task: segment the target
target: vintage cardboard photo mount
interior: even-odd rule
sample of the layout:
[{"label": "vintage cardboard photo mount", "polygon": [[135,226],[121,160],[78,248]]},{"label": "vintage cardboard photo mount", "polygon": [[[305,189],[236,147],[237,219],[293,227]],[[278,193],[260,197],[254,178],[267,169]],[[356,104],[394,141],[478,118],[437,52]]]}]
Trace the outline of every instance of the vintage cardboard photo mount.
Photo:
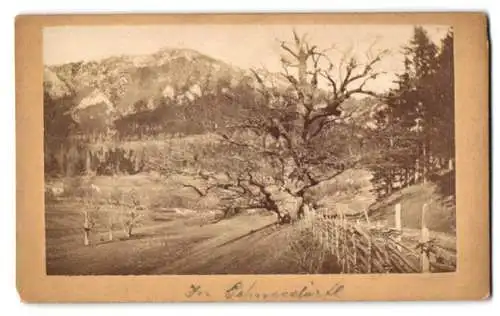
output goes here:
[{"label": "vintage cardboard photo mount", "polygon": [[[363,14],[251,14],[161,15],[84,15],[18,16],[16,20],[16,96],[17,194],[17,286],[21,299],[26,302],[163,302],[186,301],[336,301],[417,300],[476,300],[489,298],[490,292],[489,188],[488,179],[489,166],[488,153],[488,98],[489,76],[487,26],[485,15],[478,13],[369,13]],[[44,27],[70,25],[145,25],[150,24],[411,24],[444,24],[454,28],[456,179],[457,267],[455,272],[430,274],[278,275],[176,275],[120,276],[58,276],[46,274],[45,251],[43,129],[43,75],[42,32]],[[227,295],[235,286],[242,289],[242,296]]]}]

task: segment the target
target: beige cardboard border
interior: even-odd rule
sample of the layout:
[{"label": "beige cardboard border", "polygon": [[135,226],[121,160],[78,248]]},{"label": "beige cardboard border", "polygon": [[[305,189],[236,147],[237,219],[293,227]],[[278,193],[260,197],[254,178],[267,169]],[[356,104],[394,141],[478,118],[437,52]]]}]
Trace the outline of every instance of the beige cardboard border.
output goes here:
[{"label": "beige cardboard border", "polygon": [[[486,17],[479,13],[394,13],[390,14],[283,14],[163,15],[159,14],[18,16],[16,20],[16,115],[17,149],[17,287],[23,301],[35,302],[143,301],[224,301],[225,290],[239,280],[247,286],[256,281],[254,292],[292,291],[314,282],[314,288],[327,289],[337,282],[345,286],[338,296],[295,298],[286,297],[248,298],[242,300],[446,300],[482,299],[488,297],[490,292],[489,202],[488,111],[489,68]],[[456,273],[424,275],[305,275],[275,276],[271,275],[183,276],[45,276],[44,231],[42,83],[43,79],[42,48],[42,27],[59,25],[166,24],[182,24],[204,23],[233,24],[237,23],[312,24],[443,24],[453,26],[455,33],[456,116],[458,269]],[[185,294],[191,284],[200,284],[211,295],[187,298]]]}]

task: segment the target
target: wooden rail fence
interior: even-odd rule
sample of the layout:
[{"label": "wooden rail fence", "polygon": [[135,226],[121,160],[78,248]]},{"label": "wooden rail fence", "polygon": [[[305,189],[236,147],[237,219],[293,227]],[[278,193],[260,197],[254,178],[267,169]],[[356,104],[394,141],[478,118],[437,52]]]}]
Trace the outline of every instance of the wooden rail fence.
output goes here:
[{"label": "wooden rail fence", "polygon": [[438,240],[430,238],[430,234],[425,224],[425,216],[428,206],[424,205],[422,212],[422,227],[420,239],[407,237],[401,227],[401,206],[396,204],[395,211],[395,228],[378,227],[368,223],[361,223],[346,219],[341,213],[333,218],[328,218],[311,212],[301,221],[302,229],[310,229],[314,239],[323,245],[324,249],[335,257],[342,273],[408,273],[451,272],[456,270],[456,250],[447,248],[440,245]]}]

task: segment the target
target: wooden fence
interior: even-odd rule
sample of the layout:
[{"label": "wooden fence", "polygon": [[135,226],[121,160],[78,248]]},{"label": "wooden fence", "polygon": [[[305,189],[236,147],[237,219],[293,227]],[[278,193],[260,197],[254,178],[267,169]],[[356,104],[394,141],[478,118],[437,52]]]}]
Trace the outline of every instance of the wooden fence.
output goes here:
[{"label": "wooden fence", "polygon": [[333,218],[329,218],[313,213],[308,214],[302,222],[303,228],[311,229],[313,238],[321,244],[327,252],[331,253],[337,261],[342,273],[412,273],[449,272],[456,271],[456,250],[441,246],[439,240],[430,238],[430,234],[425,224],[425,215],[428,205],[424,205],[422,217],[422,229],[419,237],[407,235],[401,227],[401,208],[398,204],[395,208],[395,228],[378,227],[369,223],[361,223],[346,219],[341,213]]}]

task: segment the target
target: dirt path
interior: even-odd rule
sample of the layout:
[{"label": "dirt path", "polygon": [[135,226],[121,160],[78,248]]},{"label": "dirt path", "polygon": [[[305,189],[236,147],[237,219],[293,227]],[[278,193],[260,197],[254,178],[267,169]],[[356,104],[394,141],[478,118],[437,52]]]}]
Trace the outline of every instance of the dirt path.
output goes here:
[{"label": "dirt path", "polygon": [[284,255],[284,245],[286,245],[286,228],[282,227],[276,227],[271,223],[253,231],[253,229],[242,235],[242,230],[230,228],[224,235],[208,239],[200,242],[190,249],[186,256],[154,271],[153,274],[241,274],[264,273],[273,273],[286,272],[286,268],[279,263]]},{"label": "dirt path", "polygon": [[75,243],[75,239],[80,235],[68,236],[60,240],[61,244],[55,246],[53,241],[48,244],[51,255],[47,257],[47,274],[70,275],[82,275],[93,274],[97,275],[150,274],[186,274],[285,273],[290,272],[283,253],[286,235],[286,229],[272,225],[275,221],[275,216],[245,215],[207,225],[186,225],[179,221],[165,223],[138,229],[135,238],[108,242],[101,242],[91,247],[85,247]]}]

